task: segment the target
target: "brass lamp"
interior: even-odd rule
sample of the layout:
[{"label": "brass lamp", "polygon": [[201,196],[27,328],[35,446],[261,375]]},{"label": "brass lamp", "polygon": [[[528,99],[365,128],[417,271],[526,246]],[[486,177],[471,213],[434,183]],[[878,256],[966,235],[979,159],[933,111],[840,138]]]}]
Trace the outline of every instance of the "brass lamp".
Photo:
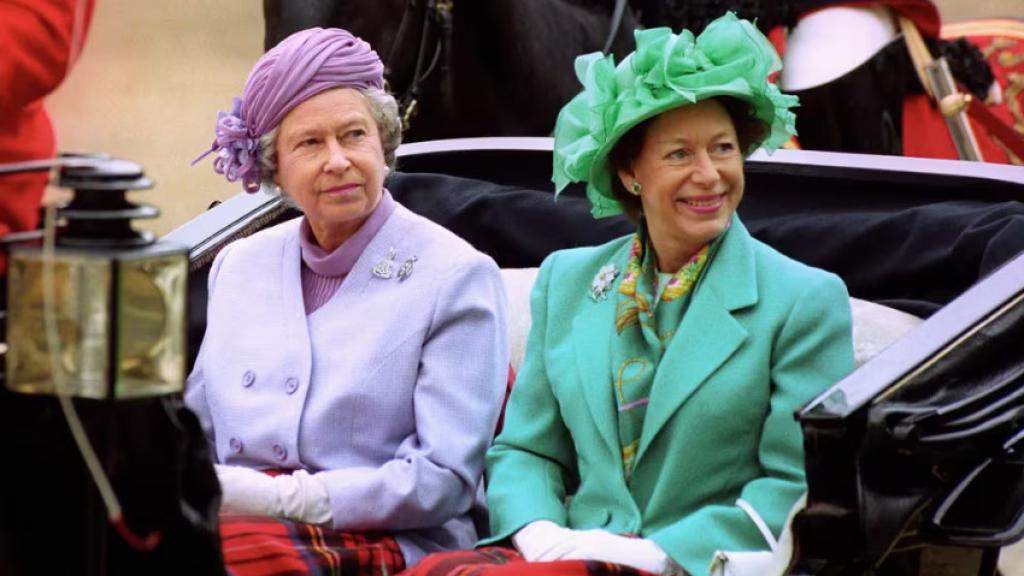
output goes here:
[{"label": "brass lamp", "polygon": [[[187,249],[156,242],[152,234],[134,230],[130,220],[155,217],[160,212],[152,206],[132,204],[126,200],[127,191],[152,187],[139,165],[119,160],[101,158],[61,168],[58,184],[75,190],[74,198],[57,213],[66,222],[58,231],[51,264],[39,243],[13,245],[9,258],[6,387],[16,393],[53,395],[60,380],[70,396],[97,399],[128,399],[172,394],[182,391],[186,375],[186,309],[188,261]],[[55,320],[57,349],[52,351],[46,329],[46,305]],[[54,353],[59,363],[60,379],[54,373]],[[44,281],[52,286],[47,297]]]}]

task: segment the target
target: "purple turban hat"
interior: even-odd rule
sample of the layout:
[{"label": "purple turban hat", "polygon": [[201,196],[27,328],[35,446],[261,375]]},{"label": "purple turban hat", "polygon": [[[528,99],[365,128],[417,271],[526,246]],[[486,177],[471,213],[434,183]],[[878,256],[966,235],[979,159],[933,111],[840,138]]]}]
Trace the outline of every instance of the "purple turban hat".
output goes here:
[{"label": "purple turban hat", "polygon": [[259,139],[278,125],[288,112],[305,100],[325,90],[341,87],[383,89],[383,63],[369,44],[345,30],[336,28],[311,28],[293,34],[266,53],[258,60],[248,78],[241,98],[235,98],[231,113],[219,112],[215,129],[216,137],[211,148],[195,160],[193,164],[215,151],[214,170],[232,182],[242,179],[245,191],[254,192],[260,189]]}]

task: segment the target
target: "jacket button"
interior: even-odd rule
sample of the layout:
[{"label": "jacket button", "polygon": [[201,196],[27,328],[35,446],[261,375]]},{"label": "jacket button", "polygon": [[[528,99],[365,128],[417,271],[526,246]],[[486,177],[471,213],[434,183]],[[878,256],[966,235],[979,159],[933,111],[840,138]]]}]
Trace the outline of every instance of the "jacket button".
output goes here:
[{"label": "jacket button", "polygon": [[274,457],[278,460],[282,462],[287,459],[287,449],[283,445],[279,444],[273,444],[272,450]]},{"label": "jacket button", "polygon": [[243,449],[243,445],[241,441],[236,437],[232,437],[229,441],[229,447],[232,452],[236,453],[241,453]]},{"label": "jacket button", "polygon": [[242,384],[244,387],[248,387],[252,386],[255,380],[256,374],[250,370],[243,373]]},{"label": "jacket button", "polygon": [[292,394],[298,389],[299,383],[297,378],[292,377],[287,379],[285,389],[288,394]]}]

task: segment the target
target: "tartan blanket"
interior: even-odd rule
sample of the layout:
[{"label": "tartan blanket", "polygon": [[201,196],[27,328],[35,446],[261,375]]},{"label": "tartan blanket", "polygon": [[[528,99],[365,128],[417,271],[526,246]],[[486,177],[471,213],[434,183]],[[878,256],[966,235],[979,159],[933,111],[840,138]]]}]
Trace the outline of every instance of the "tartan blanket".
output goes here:
[{"label": "tartan blanket", "polygon": [[429,555],[414,567],[402,573],[403,576],[590,576],[654,576],[652,573],[621,565],[598,561],[571,560],[532,563],[526,562],[518,552],[511,547],[491,546],[472,550],[437,553]]},{"label": "tartan blanket", "polygon": [[220,517],[220,534],[226,566],[233,576],[335,575],[340,576],[391,576],[403,570],[406,564],[397,543],[392,536],[381,533],[351,533],[277,518],[258,516],[224,515]]}]

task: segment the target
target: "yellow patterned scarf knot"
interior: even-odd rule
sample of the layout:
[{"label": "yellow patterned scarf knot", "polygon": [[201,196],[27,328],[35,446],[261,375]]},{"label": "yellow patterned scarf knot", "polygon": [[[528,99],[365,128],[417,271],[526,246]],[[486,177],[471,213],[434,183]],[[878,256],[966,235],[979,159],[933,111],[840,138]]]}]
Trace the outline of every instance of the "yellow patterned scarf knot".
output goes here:
[{"label": "yellow patterned scarf knot", "polygon": [[[650,303],[655,300],[670,302],[682,297],[691,292],[696,284],[708,260],[711,244],[706,245],[695,253],[683,266],[670,277],[659,296],[658,277],[653,257],[647,258],[646,242],[641,230],[634,235],[623,279],[619,286],[619,293],[627,298],[620,299],[617,305],[616,316],[616,331],[621,334],[624,329],[641,321],[641,315],[649,317],[653,316],[654,306]],[[650,286],[650,293],[644,289],[644,283]],[[642,282],[646,278],[650,282]]]}]

